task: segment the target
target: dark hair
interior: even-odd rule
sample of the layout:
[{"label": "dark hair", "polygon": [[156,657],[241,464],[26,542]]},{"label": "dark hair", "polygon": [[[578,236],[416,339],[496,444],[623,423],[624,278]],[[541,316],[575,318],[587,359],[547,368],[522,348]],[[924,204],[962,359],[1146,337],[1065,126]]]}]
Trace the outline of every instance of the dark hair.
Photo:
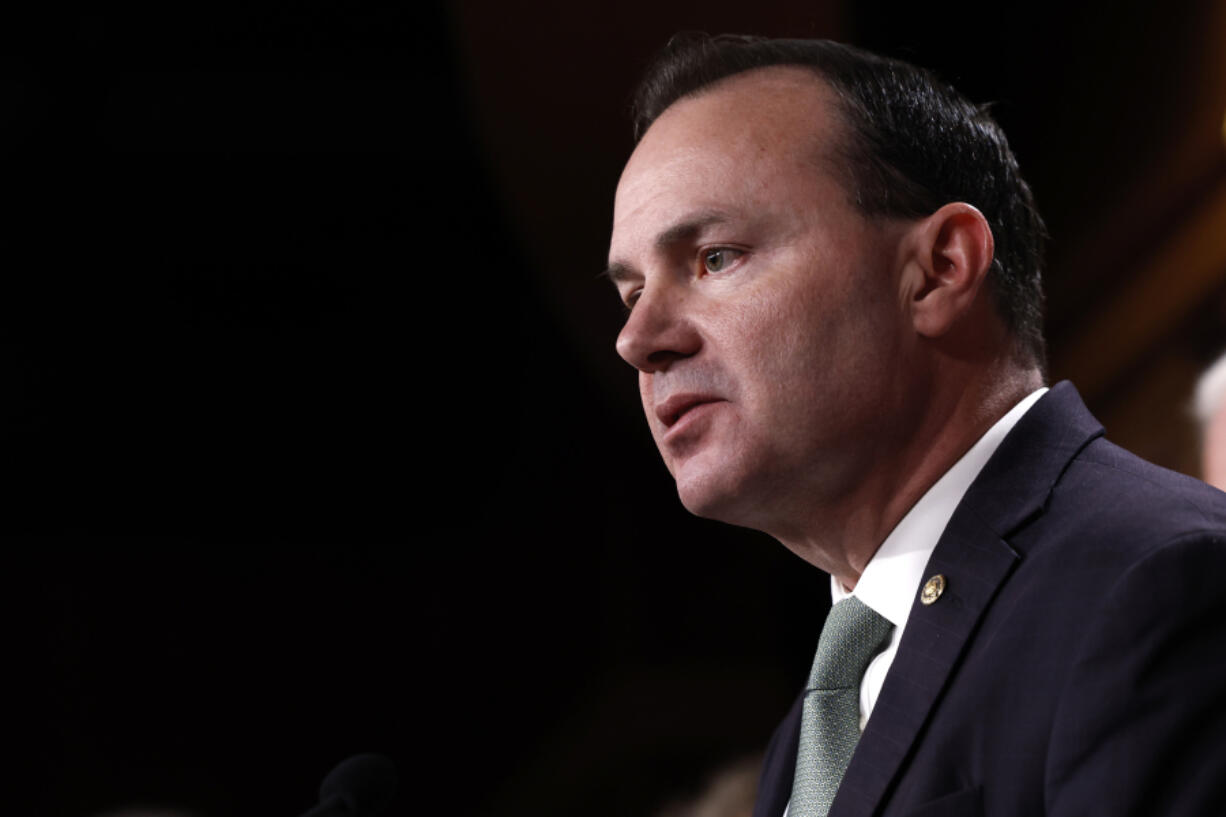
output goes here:
[{"label": "dark hair", "polygon": [[991,225],[996,249],[988,279],[1000,314],[1025,355],[1045,369],[1045,346],[1042,331],[1042,258],[1045,227],[1003,132],[984,107],[974,105],[927,70],[842,44],[823,40],[768,39],[738,35],[677,34],[657,58],[636,90],[633,106],[636,142],[663,111],[681,98],[696,93],[732,75],[759,68],[783,65],[810,68],[826,81],[838,96],[849,137],[836,153],[851,201],[867,217],[924,218],[948,202],[962,201],[979,208]]}]

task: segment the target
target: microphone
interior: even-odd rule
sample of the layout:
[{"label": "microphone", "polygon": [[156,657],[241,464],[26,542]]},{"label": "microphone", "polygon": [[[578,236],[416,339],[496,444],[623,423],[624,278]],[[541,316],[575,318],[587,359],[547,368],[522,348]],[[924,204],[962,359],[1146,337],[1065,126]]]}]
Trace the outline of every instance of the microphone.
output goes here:
[{"label": "microphone", "polygon": [[368,753],[353,756],[339,763],[323,780],[320,787],[320,803],[305,813],[300,817],[376,817],[390,804],[396,789],[396,773],[394,763],[386,756]]}]

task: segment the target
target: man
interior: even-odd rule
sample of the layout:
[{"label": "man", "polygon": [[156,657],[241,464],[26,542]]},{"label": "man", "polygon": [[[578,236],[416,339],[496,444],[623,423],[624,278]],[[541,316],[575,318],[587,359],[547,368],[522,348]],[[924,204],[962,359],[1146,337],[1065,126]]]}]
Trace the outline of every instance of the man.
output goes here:
[{"label": "man", "polygon": [[1200,377],[1195,390],[1194,403],[1195,414],[1201,431],[1201,455],[1202,479],[1218,488],[1226,488],[1226,353],[1217,359]]},{"label": "man", "polygon": [[636,370],[649,426],[686,507],[695,514],[766,531],[807,562],[831,574],[833,601],[808,683],[767,749],[755,815],[1199,815],[1219,813],[1226,801],[1225,593],[1213,586],[1226,572],[1226,498],[1199,482],[1155,468],[1107,442],[1069,383],[1044,388],[1039,279],[1042,226],[1004,136],[988,116],[922,70],[833,43],[724,37],[675,40],[643,82],[636,103],[640,138],[617,187],[608,273],[629,311],[616,348]]}]

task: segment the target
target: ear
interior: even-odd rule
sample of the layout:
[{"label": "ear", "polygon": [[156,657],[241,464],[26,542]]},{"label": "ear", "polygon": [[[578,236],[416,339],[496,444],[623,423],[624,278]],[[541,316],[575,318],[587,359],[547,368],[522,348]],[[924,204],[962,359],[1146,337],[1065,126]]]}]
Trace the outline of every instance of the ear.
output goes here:
[{"label": "ear", "polygon": [[970,311],[980,291],[994,256],[994,239],[988,222],[979,210],[967,203],[955,202],[945,205],[912,228],[908,245],[907,273],[904,278],[908,286],[913,324],[920,334],[929,337],[941,337]]}]

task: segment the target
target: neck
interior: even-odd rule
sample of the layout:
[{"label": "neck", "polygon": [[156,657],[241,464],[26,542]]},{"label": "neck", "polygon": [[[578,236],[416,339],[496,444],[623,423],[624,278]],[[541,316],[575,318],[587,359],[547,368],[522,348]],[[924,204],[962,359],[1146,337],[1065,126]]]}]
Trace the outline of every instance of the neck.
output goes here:
[{"label": "neck", "polygon": [[855,486],[828,503],[811,505],[794,524],[770,532],[798,556],[834,576],[849,590],[854,588],[862,572],[889,533],[931,486],[977,442],[989,428],[1029,393],[1043,385],[1038,370],[1020,370],[1010,365],[1003,371],[967,381],[964,376],[947,379],[950,386],[931,388],[927,402],[913,415],[906,441],[890,439],[872,456],[867,473],[852,481]]}]

